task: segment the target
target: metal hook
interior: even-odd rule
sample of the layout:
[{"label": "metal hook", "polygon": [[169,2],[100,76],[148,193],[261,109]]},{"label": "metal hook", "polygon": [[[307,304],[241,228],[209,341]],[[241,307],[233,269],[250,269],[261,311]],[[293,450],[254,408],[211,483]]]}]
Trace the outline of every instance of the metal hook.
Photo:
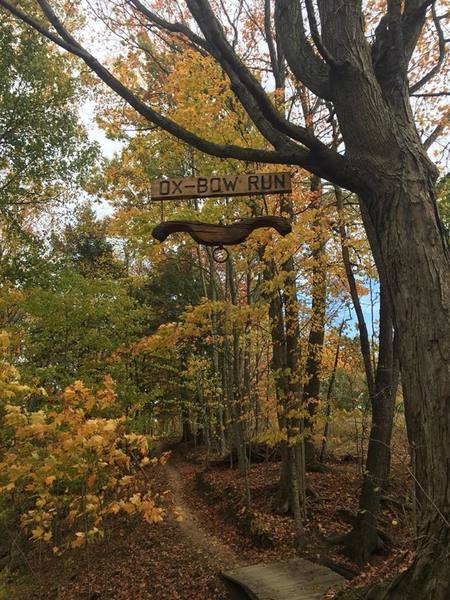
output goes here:
[{"label": "metal hook", "polygon": [[229,254],[228,250],[221,245],[219,245],[213,249],[212,255],[213,259],[216,263],[222,264],[226,262],[229,258]]}]

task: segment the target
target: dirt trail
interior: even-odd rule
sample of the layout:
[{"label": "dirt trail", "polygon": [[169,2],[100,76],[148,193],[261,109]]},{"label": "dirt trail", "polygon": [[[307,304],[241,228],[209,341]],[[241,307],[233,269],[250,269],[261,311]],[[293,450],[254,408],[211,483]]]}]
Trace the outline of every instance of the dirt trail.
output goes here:
[{"label": "dirt trail", "polygon": [[172,493],[174,502],[178,509],[182,518],[178,523],[183,534],[196,546],[203,552],[210,555],[221,567],[234,568],[242,565],[242,562],[231,548],[221,542],[219,538],[204,529],[196,516],[186,503],[184,499],[182,478],[177,469],[169,462],[164,465],[170,489]]}]

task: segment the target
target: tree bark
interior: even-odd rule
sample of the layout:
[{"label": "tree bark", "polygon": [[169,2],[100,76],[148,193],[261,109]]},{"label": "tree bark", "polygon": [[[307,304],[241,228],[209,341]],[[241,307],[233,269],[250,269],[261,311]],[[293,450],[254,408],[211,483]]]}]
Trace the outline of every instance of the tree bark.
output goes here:
[{"label": "tree bark", "polygon": [[411,152],[403,162],[403,177],[362,200],[378,237],[392,305],[395,330],[398,337],[399,356],[405,400],[405,410],[409,442],[415,446],[416,458],[417,497],[419,502],[417,557],[410,569],[397,580],[384,597],[393,600],[405,598],[443,600],[450,597],[450,571],[448,567],[450,555],[450,431],[450,280],[450,253],[443,229],[438,217],[434,192],[434,178],[425,160]]},{"label": "tree bark", "polygon": [[372,421],[369,439],[366,464],[360,496],[357,518],[352,530],[345,538],[344,544],[345,554],[357,563],[361,565],[367,562],[371,555],[382,543],[379,538],[377,528],[380,511],[381,496],[386,484],[390,463],[390,447],[393,421],[395,397],[397,388],[397,379],[395,374],[392,318],[388,295],[383,283],[380,287],[380,321],[378,362],[376,371],[374,395],[371,399]]},{"label": "tree bark", "polygon": [[[232,363],[231,380],[228,384],[229,402],[230,410],[233,421],[233,428],[235,445],[238,459],[238,466],[239,472],[242,476],[246,476],[248,468],[248,462],[246,452],[246,440],[245,429],[242,417],[240,374],[240,348],[239,333],[237,323],[233,319],[232,328]],[[230,299],[233,306],[237,306],[237,294],[235,278],[235,271],[232,257],[230,256],[226,263],[226,268],[228,288],[230,293]],[[225,351],[225,358],[228,353]]]},{"label": "tree bark", "polygon": [[[397,384],[394,372],[393,327],[390,301],[384,277],[380,278],[380,321],[378,362],[375,377],[372,367],[370,341],[354,275],[352,270],[344,214],[344,210],[341,190],[336,187],[335,192],[339,221],[342,255],[353,305],[356,313],[359,332],[361,352],[363,359],[372,414],[372,423],[369,438],[368,449],[357,518],[352,530],[343,540],[344,553],[360,565],[365,563],[373,552],[381,545],[377,530],[381,495],[388,474],[390,462],[390,445],[393,421],[394,405]],[[379,257],[378,248],[374,245],[374,249]]]},{"label": "tree bark", "polygon": [[327,259],[325,247],[329,232],[325,229],[320,207],[322,187],[320,179],[312,176],[310,190],[317,193],[318,197],[314,203],[316,214],[312,227],[318,232],[313,244],[312,253],[314,261],[312,273],[312,290],[311,323],[308,341],[308,353],[305,372],[305,383],[303,387],[303,404],[308,411],[309,416],[305,421],[305,456],[306,466],[317,462],[317,450],[312,439],[315,417],[320,399],[321,373],[322,358],[325,335],[326,298],[327,294]]}]

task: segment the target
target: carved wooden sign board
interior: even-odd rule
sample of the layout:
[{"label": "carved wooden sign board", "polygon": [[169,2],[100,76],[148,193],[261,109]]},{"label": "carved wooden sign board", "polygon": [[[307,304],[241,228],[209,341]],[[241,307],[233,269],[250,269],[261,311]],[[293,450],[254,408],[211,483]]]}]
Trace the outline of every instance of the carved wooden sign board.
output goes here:
[{"label": "carved wooden sign board", "polygon": [[161,179],[153,181],[151,185],[151,200],[178,200],[194,198],[229,196],[239,196],[286,193],[292,193],[291,175],[287,172],[274,173],[247,174],[227,176],[195,177],[172,179]]}]

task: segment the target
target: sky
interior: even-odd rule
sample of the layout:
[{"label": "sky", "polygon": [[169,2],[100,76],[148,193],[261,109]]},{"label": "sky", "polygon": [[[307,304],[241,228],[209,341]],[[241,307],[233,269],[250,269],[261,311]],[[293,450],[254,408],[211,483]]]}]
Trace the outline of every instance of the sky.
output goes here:
[{"label": "sky", "polygon": [[103,154],[106,158],[112,158],[116,152],[119,152],[123,144],[116,140],[111,140],[107,138],[103,130],[99,128],[95,120],[95,103],[93,100],[85,101],[80,111],[80,116],[83,123],[86,127],[89,137],[93,141],[99,143]]}]

